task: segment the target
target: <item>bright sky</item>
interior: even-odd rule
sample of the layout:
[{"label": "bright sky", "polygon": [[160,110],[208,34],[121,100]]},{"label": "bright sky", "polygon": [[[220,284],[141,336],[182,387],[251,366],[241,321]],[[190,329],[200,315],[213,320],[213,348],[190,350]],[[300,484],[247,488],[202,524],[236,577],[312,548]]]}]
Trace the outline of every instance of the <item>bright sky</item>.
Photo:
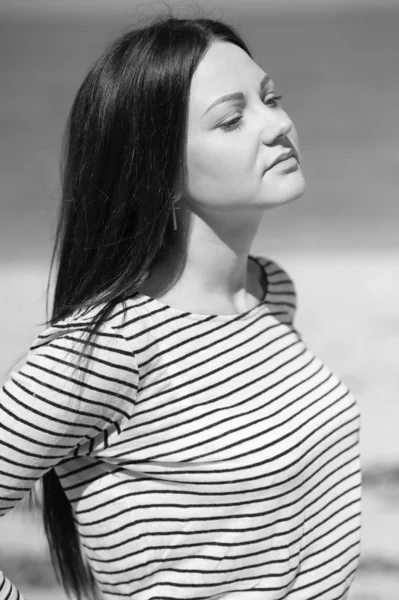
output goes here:
[{"label": "bright sky", "polygon": [[190,9],[199,6],[208,9],[219,9],[226,10],[238,7],[244,10],[251,10],[252,6],[264,9],[285,10],[295,8],[318,10],[358,6],[359,8],[365,6],[378,8],[389,7],[399,7],[399,0],[164,0],[116,0],[0,0],[0,15],[8,14],[25,15],[41,14],[45,13],[50,14],[92,13],[99,16],[111,13],[129,13],[139,5],[141,11],[147,12],[149,8],[168,5],[178,9],[182,7]]}]

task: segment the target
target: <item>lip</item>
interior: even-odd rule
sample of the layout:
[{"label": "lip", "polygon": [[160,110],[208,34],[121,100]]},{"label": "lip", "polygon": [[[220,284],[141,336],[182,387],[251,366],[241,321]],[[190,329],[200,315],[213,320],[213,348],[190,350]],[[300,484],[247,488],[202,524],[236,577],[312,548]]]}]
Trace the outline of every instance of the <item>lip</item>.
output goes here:
[{"label": "lip", "polygon": [[298,161],[298,157],[296,152],[292,149],[291,148],[289,152],[285,152],[279,155],[273,162],[266,170],[266,171],[272,168],[276,165],[287,160],[288,159],[293,158],[297,161]]}]

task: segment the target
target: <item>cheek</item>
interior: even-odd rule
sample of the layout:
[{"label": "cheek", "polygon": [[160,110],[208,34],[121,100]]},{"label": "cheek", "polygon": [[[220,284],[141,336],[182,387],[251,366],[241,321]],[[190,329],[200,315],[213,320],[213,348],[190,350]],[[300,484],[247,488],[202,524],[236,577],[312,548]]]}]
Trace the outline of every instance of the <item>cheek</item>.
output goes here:
[{"label": "cheek", "polygon": [[186,163],[185,192],[188,198],[204,204],[211,202],[219,203],[234,202],[244,197],[253,195],[253,180],[252,176],[253,166],[253,158],[247,150],[243,148],[243,143],[239,144],[235,134],[227,134],[223,133],[208,140],[200,139],[195,143],[187,144]]},{"label": "cheek", "polygon": [[198,143],[194,143],[187,147],[187,166],[188,174],[190,178],[201,176],[209,179],[230,180],[245,169],[245,155],[242,148],[232,139],[229,138],[229,134],[222,133],[211,140],[198,140]]}]

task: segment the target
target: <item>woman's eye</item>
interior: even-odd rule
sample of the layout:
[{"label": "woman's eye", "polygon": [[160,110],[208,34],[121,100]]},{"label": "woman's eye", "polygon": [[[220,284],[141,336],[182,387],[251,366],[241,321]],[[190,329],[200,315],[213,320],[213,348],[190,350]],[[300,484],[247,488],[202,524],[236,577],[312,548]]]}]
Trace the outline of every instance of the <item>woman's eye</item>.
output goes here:
[{"label": "woman's eye", "polygon": [[[220,126],[225,132],[231,132],[239,129],[242,124],[242,115],[241,115],[226,123]],[[275,94],[266,96],[263,100],[264,103],[270,105],[274,107],[279,106],[279,102],[283,99],[282,95],[276,95]]]},{"label": "woman's eye", "polygon": [[220,126],[226,132],[230,132],[236,130],[241,126],[242,116],[238,116],[232,120]]},{"label": "woman's eye", "polygon": [[280,101],[283,99],[282,95],[274,95],[270,96],[266,96],[263,101],[267,104],[271,104],[274,106],[278,106]]}]

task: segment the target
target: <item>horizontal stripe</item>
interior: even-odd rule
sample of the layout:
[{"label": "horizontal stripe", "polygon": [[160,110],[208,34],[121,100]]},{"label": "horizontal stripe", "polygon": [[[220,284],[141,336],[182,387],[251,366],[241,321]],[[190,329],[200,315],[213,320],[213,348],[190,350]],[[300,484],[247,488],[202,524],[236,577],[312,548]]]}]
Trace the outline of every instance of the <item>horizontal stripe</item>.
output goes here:
[{"label": "horizontal stripe", "polygon": [[[352,393],[308,348],[294,326],[296,289],[288,274],[273,261],[258,256],[267,284],[265,297],[255,308],[237,315],[203,315],[175,309],[138,293],[113,308],[85,350],[82,345],[101,306],[81,310],[42,331],[31,347],[25,365],[4,384],[0,397],[0,515],[10,510],[49,469],[54,468],[71,504],[82,544],[104,600],[133,597],[138,600],[204,599],[246,591],[263,600],[278,600],[289,595],[291,600],[343,598],[351,584],[359,561],[360,515],[359,411]],[[0,600],[18,600],[21,594],[0,571]]]}]

